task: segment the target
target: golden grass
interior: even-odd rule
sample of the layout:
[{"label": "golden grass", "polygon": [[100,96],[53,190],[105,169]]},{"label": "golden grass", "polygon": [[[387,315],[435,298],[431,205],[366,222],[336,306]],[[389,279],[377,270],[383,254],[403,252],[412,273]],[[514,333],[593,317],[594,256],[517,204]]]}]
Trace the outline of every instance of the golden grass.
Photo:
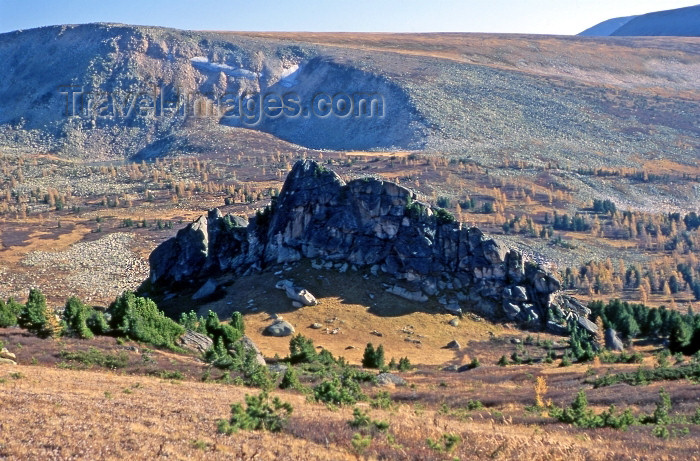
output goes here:
[{"label": "golden grass", "polygon": [[[0,406],[2,410],[0,448],[0,459],[149,459],[165,457],[172,459],[315,459],[332,460],[355,459],[351,439],[356,430],[346,423],[352,418],[350,406],[332,411],[322,405],[307,402],[301,394],[290,392],[273,392],[295,406],[289,426],[278,434],[241,431],[229,437],[216,432],[216,420],[228,417],[230,403],[242,401],[245,394],[259,391],[227,385],[190,381],[174,382],[146,376],[131,376],[99,371],[78,371],[36,366],[0,366]],[[648,426],[631,428],[628,432],[608,430],[579,430],[524,411],[534,397],[533,381],[524,372],[540,373],[540,367],[490,367],[478,369],[477,374],[409,373],[405,375],[412,387],[389,390],[399,405],[387,410],[370,409],[366,403],[359,403],[375,419],[389,421],[392,440],[381,434],[376,434],[367,452],[367,459],[405,459],[440,460],[455,457],[464,460],[502,459],[563,460],[659,459],[698,460],[693,448],[697,430],[684,437],[664,440],[653,437]],[[544,398],[554,395],[558,400],[570,401],[575,389],[571,389],[571,378],[582,375],[578,369],[559,370],[550,367],[546,376],[550,389]],[[457,434],[462,440],[448,457],[427,447],[426,438],[438,439],[445,433]],[[464,409],[467,399],[483,399],[488,408],[471,412]],[[644,395],[652,395],[658,390],[643,388]]]}]

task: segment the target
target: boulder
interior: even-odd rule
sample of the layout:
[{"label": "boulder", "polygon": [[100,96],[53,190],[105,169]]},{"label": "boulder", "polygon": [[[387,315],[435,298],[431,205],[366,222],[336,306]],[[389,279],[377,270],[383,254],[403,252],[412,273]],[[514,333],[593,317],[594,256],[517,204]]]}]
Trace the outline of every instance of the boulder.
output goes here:
[{"label": "boulder", "polygon": [[551,320],[547,322],[546,327],[547,332],[557,335],[565,336],[569,336],[569,331],[567,325],[561,325]]},{"label": "boulder", "polygon": [[444,348],[448,349],[452,349],[457,350],[461,349],[461,346],[458,341],[454,340],[450,341]]},{"label": "boulder", "polygon": [[2,348],[2,350],[0,350],[0,358],[9,359],[15,361],[16,361],[16,356],[15,354],[10,352],[7,348]]},{"label": "boulder", "polygon": [[455,315],[459,315],[463,314],[461,308],[457,302],[450,302],[445,306],[445,310],[446,310],[450,313]]},{"label": "boulder", "polygon": [[394,285],[385,290],[388,292],[395,295],[408,300],[418,302],[428,302],[428,297],[420,291],[410,291],[405,288],[401,287],[397,285]]},{"label": "boulder", "polygon": [[404,386],[408,383],[403,378],[395,374],[391,373],[379,373],[376,378],[377,385],[382,386]]},{"label": "boulder", "polygon": [[214,294],[217,291],[218,287],[217,283],[212,279],[210,278],[192,295],[191,299],[198,300],[208,298]]},{"label": "boulder", "polygon": [[288,366],[282,363],[274,363],[268,365],[268,371],[281,374],[285,373],[288,368]]},{"label": "boulder", "polygon": [[310,328],[315,329],[321,329],[323,327],[321,323],[315,322],[310,325]]},{"label": "boulder", "polygon": [[615,351],[624,351],[624,345],[622,341],[615,330],[611,328],[607,328],[604,333],[605,343],[605,347],[610,350]]},{"label": "boulder", "polygon": [[590,333],[595,335],[598,331],[598,329],[597,325],[588,319],[587,317],[578,315],[580,316],[577,316],[577,320],[578,324]]},{"label": "boulder", "polygon": [[453,318],[447,323],[451,326],[455,327],[459,326],[460,323],[458,318]]},{"label": "boulder", "polygon": [[509,302],[504,302],[503,307],[504,312],[507,318],[511,320],[515,319],[520,314],[521,310],[517,305]]},{"label": "boulder", "polygon": [[178,345],[186,349],[199,353],[203,353],[214,345],[211,338],[203,334],[188,329],[177,341]]},{"label": "boulder", "polygon": [[297,286],[290,280],[281,280],[275,286],[276,288],[284,290],[288,298],[304,306],[313,306],[318,304],[316,298],[307,290]]},{"label": "boulder", "polygon": [[521,286],[516,286],[512,288],[512,299],[513,299],[517,301],[527,301],[528,299],[526,288]]},{"label": "boulder", "polygon": [[264,329],[263,334],[268,335],[266,336],[284,337],[292,335],[295,331],[294,327],[291,324],[284,320],[276,320]]},{"label": "boulder", "polygon": [[17,365],[17,363],[13,360],[5,358],[0,358],[0,365]]},{"label": "boulder", "polygon": [[257,363],[264,366],[266,362],[261,352],[255,343],[247,336],[243,336],[240,340],[245,350],[254,352]]}]

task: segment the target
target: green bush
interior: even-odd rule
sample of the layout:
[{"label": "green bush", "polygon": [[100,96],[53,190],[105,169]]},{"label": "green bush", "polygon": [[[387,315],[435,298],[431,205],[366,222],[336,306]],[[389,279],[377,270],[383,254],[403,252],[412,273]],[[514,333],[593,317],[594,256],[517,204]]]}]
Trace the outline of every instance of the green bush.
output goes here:
[{"label": "green bush", "polygon": [[13,298],[10,298],[6,303],[0,300],[0,327],[4,328],[14,326],[18,324],[18,318],[23,308],[22,304],[15,302]]},{"label": "green bush", "polygon": [[687,379],[696,380],[700,379],[700,363],[691,363],[675,367],[660,367],[651,369],[640,367],[634,372],[625,372],[613,374],[609,374],[596,379],[593,383],[595,388],[621,383],[626,383],[632,385],[645,385],[651,382],[658,381]]},{"label": "green bush", "polygon": [[450,433],[444,433],[440,439],[434,440],[430,438],[426,439],[426,442],[429,447],[435,451],[441,453],[449,453],[456,448],[457,445],[461,442],[461,438],[459,435]]},{"label": "green bush", "polygon": [[112,369],[117,369],[126,367],[128,364],[128,357],[127,353],[123,351],[117,354],[111,354],[103,352],[96,348],[91,347],[86,351],[68,351],[64,350],[60,352],[61,358],[68,362],[76,362],[87,367],[96,366]]},{"label": "green bush", "polygon": [[400,358],[398,365],[398,370],[403,372],[404,371],[408,371],[412,369],[412,366],[408,357],[402,357],[404,358]]},{"label": "green bush", "polygon": [[294,368],[295,367],[290,366],[286,369],[279,386],[282,389],[288,389],[301,390],[303,387]]},{"label": "green bush", "polygon": [[241,315],[239,312],[234,312],[231,322],[228,324],[221,323],[216,313],[212,311],[209,311],[205,324],[206,333],[211,337],[215,344],[221,339],[226,349],[229,349],[243,337],[244,333],[243,323]]},{"label": "green bush", "polygon": [[316,351],[312,340],[300,334],[296,334],[290,341],[289,347],[290,351],[290,363],[294,364],[299,363],[310,363],[315,362],[318,357],[318,355]]},{"label": "green bush", "polygon": [[384,365],[384,350],[382,344],[375,350],[372,343],[368,343],[364,351],[362,362],[363,367],[370,368],[382,368]]},{"label": "green bush", "polygon": [[32,288],[30,291],[28,299],[21,311],[18,317],[18,324],[22,327],[37,334],[39,337],[48,337],[57,335],[60,331],[60,328],[53,312],[48,309],[45,296],[37,289]]},{"label": "green bush", "polygon": [[293,409],[292,405],[286,402],[281,401],[277,396],[271,399],[265,390],[256,396],[245,395],[246,408],[239,404],[231,404],[231,416],[229,420],[220,420],[218,423],[218,432],[229,435],[240,430],[261,430],[274,432],[281,431],[284,427]]},{"label": "green bush", "polygon": [[351,405],[355,403],[359,400],[363,400],[365,397],[360,388],[359,384],[354,380],[347,376],[341,378],[335,377],[329,380],[326,380],[315,386],[313,390],[315,399],[322,402],[337,405]]},{"label": "green bush", "polygon": [[187,313],[184,312],[182,313],[178,323],[182,326],[187,330],[194,331],[201,334],[207,334],[206,326],[206,322],[204,318],[200,316],[198,317],[195,311],[193,310]]},{"label": "green bush", "polygon": [[137,296],[132,292],[126,291],[110,305],[109,311],[112,315],[111,326],[114,330],[130,338],[160,347],[175,348],[174,341],[185,332],[184,328],[164,315],[152,300]]},{"label": "green bush", "polygon": [[93,308],[89,316],[86,321],[86,324],[91,331],[96,335],[102,335],[107,334],[110,330],[109,325],[103,313]]},{"label": "green bush", "polygon": [[369,416],[367,412],[363,411],[359,408],[354,408],[353,413],[353,419],[347,422],[350,426],[357,429],[366,428],[376,430],[380,432],[384,432],[388,430],[389,426],[389,422],[377,420],[372,420]]},{"label": "green bush", "polygon": [[71,334],[82,339],[90,339],[94,337],[93,333],[87,325],[87,321],[91,314],[92,308],[84,304],[76,297],[72,297],[67,300],[63,314],[63,320],[67,326],[65,333]]},{"label": "green bush", "polygon": [[599,415],[594,414],[593,410],[588,407],[588,403],[585,391],[580,390],[575,399],[568,408],[563,409],[555,406],[550,407],[550,416],[562,422],[585,428],[598,428],[607,427],[617,429],[625,429],[638,421],[632,414],[629,408],[617,415],[615,406],[611,405],[608,410]]}]

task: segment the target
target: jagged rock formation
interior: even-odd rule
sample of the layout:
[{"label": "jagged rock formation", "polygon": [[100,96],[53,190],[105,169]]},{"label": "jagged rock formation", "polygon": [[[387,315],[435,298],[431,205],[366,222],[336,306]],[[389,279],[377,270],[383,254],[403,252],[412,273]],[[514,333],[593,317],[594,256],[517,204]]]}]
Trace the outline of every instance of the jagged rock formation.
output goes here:
[{"label": "jagged rock formation", "polygon": [[546,328],[557,333],[565,333],[564,322],[574,316],[584,328],[595,332],[596,326],[586,319],[587,309],[573,298],[558,293],[561,284],[547,270],[536,264],[524,261],[521,253],[485,236],[478,228],[466,228],[443,210],[419,202],[413,192],[395,183],[368,178],[345,182],[335,173],[310,160],[298,161],[288,176],[279,197],[265,210],[245,225],[245,221],[214,210],[178,232],[177,236],[161,244],[150,256],[151,282],[157,285],[192,283],[222,272],[245,274],[273,265],[297,261],[303,258],[320,258],[326,261],[364,267],[390,275],[396,282],[386,290],[399,296],[420,302],[431,296],[441,296],[440,302],[454,311],[462,307],[496,318],[505,318],[535,328]]}]

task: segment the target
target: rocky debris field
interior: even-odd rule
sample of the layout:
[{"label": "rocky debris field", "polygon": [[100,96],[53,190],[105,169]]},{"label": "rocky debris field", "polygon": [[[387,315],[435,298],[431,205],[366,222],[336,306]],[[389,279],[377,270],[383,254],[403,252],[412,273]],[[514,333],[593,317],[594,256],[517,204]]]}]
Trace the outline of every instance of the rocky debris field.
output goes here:
[{"label": "rocky debris field", "polygon": [[46,293],[69,292],[80,296],[89,302],[102,301],[112,299],[126,290],[135,290],[148,277],[148,263],[133,251],[134,236],[128,233],[119,232],[106,235],[94,241],[76,243],[66,250],[57,252],[45,251],[37,251],[29,253],[20,263],[32,269],[18,276],[8,273],[3,274],[4,287],[0,288],[0,296],[5,297],[17,294],[1,292],[5,287],[20,286],[26,287],[39,286]]}]

